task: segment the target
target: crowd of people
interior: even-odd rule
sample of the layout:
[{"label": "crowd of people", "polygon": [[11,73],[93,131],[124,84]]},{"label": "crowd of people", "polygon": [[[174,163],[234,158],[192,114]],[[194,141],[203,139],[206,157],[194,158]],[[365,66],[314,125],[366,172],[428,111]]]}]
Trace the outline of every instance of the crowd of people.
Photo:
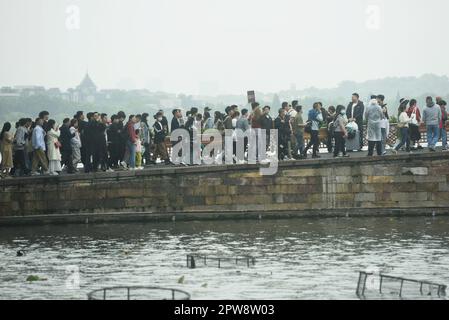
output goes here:
[{"label": "crowd of people", "polygon": [[[36,119],[26,118],[21,119],[13,126],[8,122],[4,124],[0,134],[1,170],[2,178],[41,174],[58,175],[62,172],[69,174],[78,173],[80,166],[85,173],[101,171],[113,171],[117,169],[139,170],[159,162],[170,166],[174,155],[170,154],[167,139],[174,130],[182,128],[189,132],[192,140],[194,134],[200,134],[209,130],[216,130],[224,136],[226,130],[265,130],[267,138],[266,151],[270,151],[270,130],[276,129],[278,133],[277,154],[279,160],[298,159],[306,159],[311,148],[313,158],[320,158],[320,129],[325,128],[327,132],[326,149],[335,157],[349,157],[348,153],[354,151],[363,151],[365,136],[368,142],[368,156],[373,156],[375,148],[378,156],[386,155],[388,146],[394,154],[403,148],[408,152],[422,148],[420,128],[422,123],[426,126],[428,147],[433,153],[440,138],[442,139],[443,150],[447,150],[447,140],[446,123],[447,119],[446,102],[437,96],[435,103],[432,97],[427,98],[425,108],[421,111],[415,99],[401,99],[398,111],[398,143],[394,146],[388,145],[389,127],[389,112],[383,95],[372,96],[366,107],[355,92],[347,107],[341,105],[324,108],[322,102],[316,102],[306,116],[303,115],[303,107],[296,101],[282,103],[276,118],[272,119],[270,106],[261,107],[257,102],[251,103],[251,110],[241,109],[235,105],[227,107],[224,113],[205,108],[202,115],[197,108],[191,108],[184,117],[181,109],[172,110],[173,117],[170,125],[162,109],[155,115],[151,125],[149,113],[128,116],[122,111],[109,117],[104,113],[79,111],[71,118],[65,118],[60,126],[46,111],[42,111]],[[304,140],[304,133],[310,134],[310,141],[306,146]],[[248,149],[248,139],[245,137],[244,148]],[[234,155],[236,154],[234,141]]]}]

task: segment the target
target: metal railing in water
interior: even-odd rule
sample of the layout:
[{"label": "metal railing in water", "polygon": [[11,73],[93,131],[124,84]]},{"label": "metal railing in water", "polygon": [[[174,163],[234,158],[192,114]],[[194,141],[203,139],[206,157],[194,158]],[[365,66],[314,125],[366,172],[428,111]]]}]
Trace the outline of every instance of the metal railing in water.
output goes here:
[{"label": "metal railing in water", "polygon": [[222,268],[225,264],[240,265],[244,265],[248,267],[248,268],[255,265],[255,258],[250,256],[238,257],[215,257],[203,255],[187,254],[187,267],[191,269],[196,268],[197,262],[204,263],[202,264],[206,266],[211,262],[215,263],[218,268]]},{"label": "metal railing in water", "polygon": [[190,294],[182,290],[177,289],[157,287],[143,286],[120,286],[116,287],[112,287],[99,289],[88,293],[88,300],[190,300],[191,297]]},{"label": "metal railing in water", "polygon": [[356,293],[359,298],[364,298],[367,287],[367,280],[369,276],[379,277],[379,289],[378,287],[379,294],[397,294],[401,299],[404,295],[405,286],[408,290],[413,289],[412,295],[413,294],[424,296],[436,296],[441,298],[446,296],[446,290],[447,286],[445,285],[423,280],[408,279],[406,278],[382,274],[383,273],[378,274],[361,271],[360,270]]}]

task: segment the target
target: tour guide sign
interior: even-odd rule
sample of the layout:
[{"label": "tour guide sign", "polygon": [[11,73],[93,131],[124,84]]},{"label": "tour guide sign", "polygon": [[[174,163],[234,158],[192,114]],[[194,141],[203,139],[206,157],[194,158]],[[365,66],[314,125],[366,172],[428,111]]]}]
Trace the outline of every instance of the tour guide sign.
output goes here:
[{"label": "tour guide sign", "polygon": [[247,91],[248,103],[251,104],[255,102],[256,102],[256,100],[255,91]]}]

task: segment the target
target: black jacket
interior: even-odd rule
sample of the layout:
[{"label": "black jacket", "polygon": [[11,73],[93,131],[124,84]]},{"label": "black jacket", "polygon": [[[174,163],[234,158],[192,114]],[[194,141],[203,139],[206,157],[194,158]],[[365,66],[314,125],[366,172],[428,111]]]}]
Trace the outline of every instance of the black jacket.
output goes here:
[{"label": "black jacket", "polygon": [[59,139],[62,146],[61,149],[63,151],[70,151],[71,149],[71,139],[76,135],[70,133],[70,129],[68,126],[64,125],[60,128],[60,137]]},{"label": "black jacket", "polygon": [[171,132],[172,132],[180,128],[182,128],[179,123],[178,119],[175,117],[174,116],[171,122]]},{"label": "black jacket", "polygon": [[365,109],[365,107],[362,101],[361,102],[360,100],[353,110],[353,104],[354,103],[350,102],[347,108],[347,115],[348,119],[354,118],[355,119],[357,124],[363,124],[363,120]]},{"label": "black jacket", "polygon": [[261,119],[261,125],[262,129],[268,130],[273,129],[273,121],[270,115],[264,115]]},{"label": "black jacket", "polygon": [[163,143],[165,140],[166,135],[165,132],[163,125],[163,122],[156,121],[153,126],[154,130],[155,137],[154,140],[155,144]]},{"label": "black jacket", "polygon": [[164,116],[163,115],[162,123],[164,131],[166,135],[170,132],[168,125],[168,121],[166,117]]},{"label": "black jacket", "polygon": [[284,118],[284,122],[281,121],[283,120],[279,117],[278,116],[275,120],[275,129],[279,130],[278,131],[278,136],[281,142],[282,141],[288,140],[288,139],[290,135],[290,128],[289,123],[287,118]]}]

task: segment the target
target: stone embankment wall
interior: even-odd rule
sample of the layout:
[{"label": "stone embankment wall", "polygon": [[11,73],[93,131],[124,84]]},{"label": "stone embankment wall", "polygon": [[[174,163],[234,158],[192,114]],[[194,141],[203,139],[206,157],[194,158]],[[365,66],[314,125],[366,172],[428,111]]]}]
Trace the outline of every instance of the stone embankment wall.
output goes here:
[{"label": "stone embankment wall", "polygon": [[258,165],[176,168],[162,168],[140,171],[52,177],[35,177],[0,180],[0,224],[16,223],[63,222],[128,220],[151,220],[284,217],[301,216],[408,215],[449,214],[449,155],[445,153],[390,156],[383,158],[355,158],[332,160],[315,160],[280,163],[278,173],[273,176],[260,176]]}]

